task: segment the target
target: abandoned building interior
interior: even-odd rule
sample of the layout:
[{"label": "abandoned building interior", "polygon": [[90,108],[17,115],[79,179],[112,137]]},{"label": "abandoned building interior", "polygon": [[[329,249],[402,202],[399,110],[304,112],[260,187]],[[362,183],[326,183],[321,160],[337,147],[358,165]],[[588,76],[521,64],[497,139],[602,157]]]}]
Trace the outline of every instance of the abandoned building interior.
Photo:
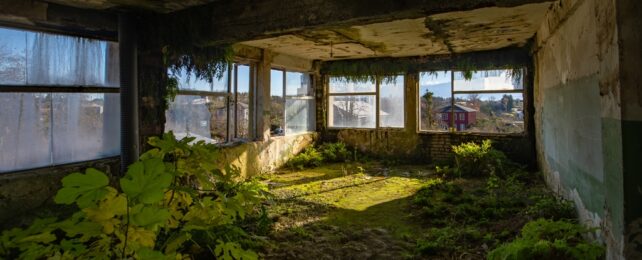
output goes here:
[{"label": "abandoned building interior", "polygon": [[[453,145],[488,140],[511,161],[542,177],[549,193],[571,202],[578,222],[595,230],[586,238],[602,246],[607,259],[642,259],[642,142],[642,34],[642,2],[634,0],[408,0],[400,1],[366,0],[337,1],[333,0],[282,1],[164,0],[0,0],[0,221],[2,228],[17,226],[20,218],[52,206],[65,176],[91,168],[99,169],[115,183],[155,148],[163,149],[157,138],[171,132],[176,139],[190,138],[189,143],[212,144],[219,150],[218,165],[235,168],[244,180],[273,175],[288,165],[288,161],[312,146],[328,143],[343,143],[356,159],[358,153],[380,161],[437,166],[453,161]],[[0,257],[10,252],[0,247]],[[120,183],[124,191],[128,186],[124,179]],[[347,256],[352,259],[378,258]],[[131,257],[142,258],[142,252]]]}]

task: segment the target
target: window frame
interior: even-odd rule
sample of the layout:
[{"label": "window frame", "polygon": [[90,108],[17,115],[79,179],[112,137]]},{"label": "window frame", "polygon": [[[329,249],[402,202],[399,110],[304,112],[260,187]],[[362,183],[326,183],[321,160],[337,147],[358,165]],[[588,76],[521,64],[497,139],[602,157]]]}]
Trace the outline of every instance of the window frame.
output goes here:
[{"label": "window frame", "polygon": [[394,77],[402,77],[402,84],[403,112],[403,126],[399,127],[386,126],[382,128],[380,117],[380,106],[381,78],[375,80],[375,92],[354,92],[330,93],[330,83],[332,77],[339,77],[337,76],[327,75],[326,78],[327,83],[325,87],[325,93],[327,93],[327,105],[326,118],[330,118],[330,112],[331,108],[330,97],[335,96],[373,96],[375,99],[375,126],[371,128],[363,127],[344,127],[330,126],[330,121],[326,119],[326,128],[330,130],[342,130],[346,129],[365,130],[389,130],[396,131],[405,129],[408,119],[406,115],[406,97],[405,93],[406,83],[406,78],[409,74],[399,74]]},{"label": "window frame", "polygon": [[[255,63],[246,61],[235,61],[235,62],[228,64],[228,68],[225,73],[227,78],[226,89],[222,91],[208,91],[198,90],[180,89],[177,91],[176,96],[182,95],[189,96],[193,96],[210,97],[214,98],[221,97],[225,97],[225,105],[226,117],[225,121],[226,125],[225,141],[218,143],[213,143],[216,145],[226,145],[244,139],[253,140],[254,136],[254,131],[252,131],[254,113],[252,113],[255,107],[254,102],[255,78],[256,67]],[[238,66],[240,65],[249,67],[249,75],[248,82],[249,86],[248,91],[248,138],[238,137],[238,104],[237,100],[238,96]],[[233,111],[233,115],[230,117],[230,111]],[[233,126],[231,124],[232,120],[235,122]]]},{"label": "window frame", "polygon": [[[270,76],[272,71],[280,71],[282,74],[282,96],[284,104],[283,111],[283,123],[284,131],[283,135],[272,135],[270,132],[270,138],[277,138],[315,133],[316,131],[316,124],[313,125],[313,130],[291,134],[288,134],[286,130],[287,129],[286,124],[287,126],[286,105],[288,99],[295,100],[313,100],[313,104],[312,106],[316,111],[316,100],[314,92],[314,78],[311,73],[300,70],[289,69],[284,67],[278,66],[271,66],[269,72],[270,70]],[[303,96],[288,96],[287,91],[287,72],[297,73],[301,73],[308,76],[310,81],[310,90],[312,92],[307,95]],[[269,96],[271,105],[272,99],[271,90],[273,86],[271,85],[272,81],[270,80],[270,92]],[[316,121],[316,113],[311,113],[311,115],[315,117],[315,123]]]},{"label": "window frame", "polygon": [[[121,91],[120,80],[117,85],[108,86],[90,85],[77,85],[71,84],[67,85],[47,84],[28,84],[26,81],[24,85],[18,84],[8,84],[0,83],[0,94],[7,93],[19,94],[24,93],[32,94],[39,93],[47,94],[52,97],[56,94],[66,93],[69,94],[119,94]],[[42,33],[55,36],[73,37],[101,41],[107,43],[119,45],[118,38],[102,37],[97,37],[94,35],[89,35],[70,33],[65,31],[53,30],[48,30],[40,28],[33,28],[21,26],[6,26],[0,25],[0,29],[13,30],[29,33]],[[91,159],[82,160],[57,163],[53,162],[47,165],[15,169],[4,172],[0,172],[0,174],[10,174],[31,172],[52,167],[62,167],[87,164],[105,161],[110,161],[121,157],[120,148],[119,153],[114,155],[99,157]],[[120,70],[120,60],[117,69]],[[50,112],[53,114],[53,110]]]},{"label": "window frame", "polygon": [[[455,122],[455,112],[454,108],[456,95],[469,94],[522,94],[523,102],[526,102],[527,96],[527,88],[525,74],[526,76],[528,70],[526,66],[521,66],[515,69],[522,70],[522,75],[523,75],[521,79],[522,87],[521,89],[503,90],[455,90],[454,83],[455,85],[455,73],[459,72],[461,73],[466,72],[460,69],[445,70],[450,73],[450,95],[450,112],[446,114],[448,118],[446,118],[449,122],[449,128],[447,131],[427,130],[421,130],[421,113],[420,109],[421,105],[421,94],[419,90],[421,86],[417,84],[416,98],[417,100],[417,127],[418,133],[445,134],[455,133],[462,134],[494,135],[526,135],[528,129],[526,124],[527,120],[526,116],[523,117],[524,127],[521,132],[507,133],[480,132],[460,131],[456,130],[457,126]],[[477,72],[497,70],[508,70],[506,69],[498,69],[489,68],[487,69],[481,69]],[[420,79],[421,73],[432,72],[429,70],[423,70],[418,72],[418,79]],[[523,107],[523,113],[526,113],[526,107]]]}]

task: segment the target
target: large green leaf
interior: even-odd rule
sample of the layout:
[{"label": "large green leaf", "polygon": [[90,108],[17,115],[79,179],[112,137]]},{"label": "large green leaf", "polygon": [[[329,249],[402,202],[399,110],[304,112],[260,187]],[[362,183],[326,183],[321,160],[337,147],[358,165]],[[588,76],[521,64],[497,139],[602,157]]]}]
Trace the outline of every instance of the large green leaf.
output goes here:
[{"label": "large green leaf", "polygon": [[106,187],[109,183],[109,179],[104,173],[92,168],[88,168],[85,174],[77,173],[73,173],[67,176],[62,179],[63,188],[59,190],[54,199],[55,202],[61,204],[71,204],[76,202],[79,208],[85,208],[96,205],[96,202],[103,198],[107,193]]},{"label": "large green leaf", "polygon": [[164,224],[166,222],[170,215],[169,211],[167,209],[163,209],[152,206],[138,205],[132,209],[132,213],[131,222],[136,225],[139,226],[154,230],[160,225]]},{"label": "large green leaf", "polygon": [[129,166],[126,176],[120,180],[121,187],[130,199],[139,201],[143,203],[150,204],[158,202],[162,200],[164,192],[170,185],[173,178],[172,174],[165,171],[165,166],[163,162],[160,158],[153,158],[141,162],[137,162]]},{"label": "large green leaf", "polygon": [[244,250],[238,243],[232,242],[224,242],[219,240],[217,245],[214,250],[215,256],[216,254],[217,259],[230,260],[253,260],[258,259],[258,255],[254,252],[250,250]]}]

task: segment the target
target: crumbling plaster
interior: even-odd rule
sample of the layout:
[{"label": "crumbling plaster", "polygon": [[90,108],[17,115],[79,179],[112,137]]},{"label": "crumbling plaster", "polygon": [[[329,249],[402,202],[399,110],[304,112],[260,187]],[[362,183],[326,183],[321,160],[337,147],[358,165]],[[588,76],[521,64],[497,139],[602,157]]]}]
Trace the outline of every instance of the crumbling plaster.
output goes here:
[{"label": "crumbling plaster", "polygon": [[388,22],[315,30],[305,30],[270,38],[248,41],[243,44],[314,60],[331,60],[376,57],[401,57],[470,52],[497,49],[512,46],[523,46],[532,38],[551,3],[537,3],[511,7],[491,7],[465,11],[437,14],[422,18],[397,20]]},{"label": "crumbling plaster", "polygon": [[622,145],[620,119],[619,55],[618,51],[615,0],[563,0],[555,3],[537,32],[534,49],[536,73],[535,80],[535,118],[538,161],[551,188],[563,196],[574,201],[581,220],[586,224],[600,228],[595,237],[607,244],[607,259],[622,259],[624,240],[622,157]]}]

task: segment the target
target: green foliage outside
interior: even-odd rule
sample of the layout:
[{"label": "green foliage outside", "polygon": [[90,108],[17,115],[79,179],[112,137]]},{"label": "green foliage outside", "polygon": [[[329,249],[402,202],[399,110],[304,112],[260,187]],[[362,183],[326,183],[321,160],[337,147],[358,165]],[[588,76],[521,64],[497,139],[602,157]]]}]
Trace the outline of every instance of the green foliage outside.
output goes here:
[{"label": "green foliage outside", "polygon": [[542,259],[572,259],[593,260],[603,258],[604,252],[604,248],[594,243],[586,242],[582,236],[593,231],[576,223],[565,220],[554,221],[543,219],[539,219],[528,223],[522,228],[520,236],[512,242],[504,244],[489,253],[488,259],[494,260]]},{"label": "green foliage outside", "polygon": [[344,162],[349,161],[353,155],[348,149],[345,143],[338,142],[336,143],[325,143],[317,148],[313,146],[309,146],[302,152],[291,158],[286,164],[287,167],[300,170],[307,168],[314,168],[319,166],[323,163]]},{"label": "green foliage outside", "polygon": [[[75,204],[79,209],[71,217],[60,220],[53,218],[36,219],[29,227],[6,230],[0,235],[0,255],[7,258],[34,259],[50,258],[57,259],[112,259],[117,258],[150,259],[180,259],[194,257],[226,259],[257,259],[257,254],[241,245],[245,230],[235,227],[249,216],[256,215],[257,206],[266,198],[266,186],[254,181],[244,182],[239,179],[239,170],[228,166],[222,169],[215,161],[218,156],[218,147],[202,142],[190,144],[195,139],[190,137],[177,141],[171,131],[161,138],[153,137],[147,142],[155,148],[142,155],[139,161],[129,166],[127,173],[118,182],[119,186],[114,185],[104,173],[91,168],[82,173],[73,173],[62,179],[63,186],[54,197],[57,204]],[[234,229],[237,236],[222,235],[220,229]]]}]

